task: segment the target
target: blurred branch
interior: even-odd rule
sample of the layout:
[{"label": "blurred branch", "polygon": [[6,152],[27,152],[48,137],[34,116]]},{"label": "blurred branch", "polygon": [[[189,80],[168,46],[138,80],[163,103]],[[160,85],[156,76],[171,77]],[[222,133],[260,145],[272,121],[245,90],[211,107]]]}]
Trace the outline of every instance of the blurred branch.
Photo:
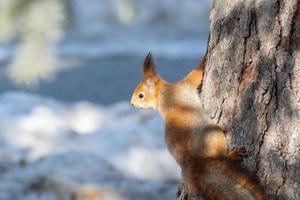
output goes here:
[{"label": "blurred branch", "polygon": [[9,65],[7,71],[9,76],[16,84],[30,86],[36,85],[40,80],[49,79],[54,73],[56,68],[57,60],[56,56],[51,52],[51,48],[55,46],[62,37],[64,32],[64,27],[66,19],[65,12],[64,1],[58,0],[1,0],[0,7],[0,41],[5,42],[9,42],[15,39],[19,42],[16,54]]},{"label": "blurred branch", "polygon": [[117,0],[118,5],[117,8],[117,12],[118,20],[122,23],[127,25],[131,24],[136,20],[137,14],[137,1],[135,0],[119,0],[118,2]]}]

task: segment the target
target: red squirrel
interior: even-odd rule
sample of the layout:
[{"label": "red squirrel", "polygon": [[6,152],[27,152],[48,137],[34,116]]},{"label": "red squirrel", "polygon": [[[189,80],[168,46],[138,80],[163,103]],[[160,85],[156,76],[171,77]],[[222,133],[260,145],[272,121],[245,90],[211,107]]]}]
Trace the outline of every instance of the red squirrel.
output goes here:
[{"label": "red squirrel", "polygon": [[226,138],[224,132],[219,126],[215,124],[202,112],[199,95],[197,89],[202,80],[204,59],[203,58],[198,67],[193,70],[182,80],[174,84],[168,83],[161,78],[159,76],[156,72],[153,60],[150,52],[145,59],[143,67],[144,69],[143,79],[132,94],[131,102],[135,108],[151,108],[159,112],[165,121],[165,138],[168,148],[178,163],[181,159],[181,155],[184,155],[183,151],[187,151],[191,154],[194,154],[203,157],[218,157],[223,156],[231,159],[235,159],[239,158],[245,154],[245,149],[237,149],[232,151],[228,151]]},{"label": "red squirrel", "polygon": [[[202,81],[204,71],[205,57],[200,61],[198,66],[194,69],[182,80],[172,84],[165,81],[157,74],[151,53],[149,53],[144,60],[143,69],[143,78],[134,91],[132,95],[131,102],[135,108],[151,108],[160,113],[165,122],[165,141],[171,154],[180,166],[182,171],[184,181],[194,195],[206,194],[203,190],[202,182],[206,183],[206,179],[196,178],[200,174],[204,177],[215,176],[211,171],[216,170],[220,170],[221,175],[228,180],[233,179],[227,174],[237,174],[249,178],[240,171],[236,170],[231,171],[228,163],[245,155],[245,150],[241,148],[230,151],[228,151],[227,143],[224,131],[210,119],[205,115],[201,108],[200,100],[198,92],[198,87]],[[206,169],[213,164],[218,166],[212,166],[211,170]],[[250,178],[244,181],[251,183]],[[219,180],[221,177],[215,177],[215,180]],[[202,186],[198,187],[197,182]],[[188,158],[188,164],[185,163]],[[200,169],[198,173],[196,169]]]}]

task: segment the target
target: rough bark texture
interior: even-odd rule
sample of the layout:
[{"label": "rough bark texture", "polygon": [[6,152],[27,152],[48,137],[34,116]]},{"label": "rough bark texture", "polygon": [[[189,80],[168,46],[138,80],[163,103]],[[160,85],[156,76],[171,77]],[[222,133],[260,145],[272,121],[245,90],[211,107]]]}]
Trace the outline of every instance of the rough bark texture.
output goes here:
[{"label": "rough bark texture", "polygon": [[[250,156],[243,162],[244,166],[259,177],[261,182],[265,187],[270,199],[285,199],[296,200],[300,199],[300,0],[232,0],[228,1],[214,0],[210,16],[210,36],[208,44],[208,52],[204,79],[200,96],[206,113],[220,125],[227,133],[230,146],[245,146]],[[187,191],[181,189],[178,194],[177,200],[192,199],[185,195]]]}]

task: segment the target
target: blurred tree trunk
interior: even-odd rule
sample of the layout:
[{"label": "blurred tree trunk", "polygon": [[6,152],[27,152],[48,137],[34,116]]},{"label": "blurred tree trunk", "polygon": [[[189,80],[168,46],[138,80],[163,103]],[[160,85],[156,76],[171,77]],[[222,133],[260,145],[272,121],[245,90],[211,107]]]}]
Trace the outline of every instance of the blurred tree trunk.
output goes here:
[{"label": "blurred tree trunk", "polygon": [[[210,36],[208,44],[208,51],[205,69],[205,75],[200,96],[202,101],[203,107],[207,114],[219,124],[227,133],[230,146],[245,146],[250,156],[243,162],[244,166],[259,177],[261,182],[265,187],[270,199],[283,199],[296,200],[300,199],[300,7],[300,0],[244,0],[233,0],[229,1],[215,0],[210,15]],[[180,187],[177,200],[189,199],[186,195],[186,191]]]}]

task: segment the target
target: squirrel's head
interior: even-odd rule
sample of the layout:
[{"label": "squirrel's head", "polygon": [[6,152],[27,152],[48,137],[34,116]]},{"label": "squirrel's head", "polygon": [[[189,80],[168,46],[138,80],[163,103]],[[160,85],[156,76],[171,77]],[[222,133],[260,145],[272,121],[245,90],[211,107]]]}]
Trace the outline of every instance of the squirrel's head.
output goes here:
[{"label": "squirrel's head", "polygon": [[143,69],[143,80],[138,85],[135,89],[132,95],[131,99],[131,103],[134,107],[141,108],[153,108],[155,111],[157,108],[157,94],[158,86],[157,86],[160,79],[157,73],[156,72],[155,67],[151,53],[149,53],[144,60]]}]

